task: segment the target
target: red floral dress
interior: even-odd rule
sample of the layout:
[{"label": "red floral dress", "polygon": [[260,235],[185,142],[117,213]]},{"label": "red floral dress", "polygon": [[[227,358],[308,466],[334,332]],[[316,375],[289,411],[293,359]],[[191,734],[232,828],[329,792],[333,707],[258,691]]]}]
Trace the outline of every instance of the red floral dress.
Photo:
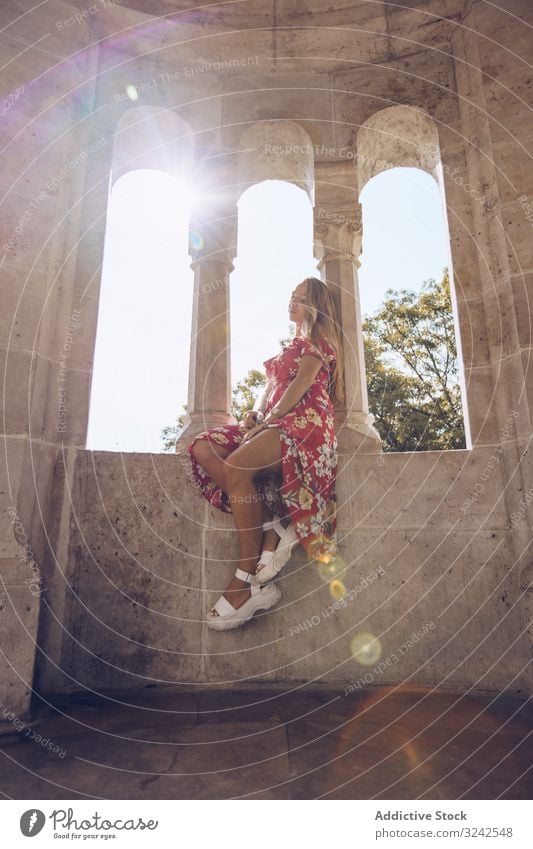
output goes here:
[{"label": "red floral dress", "polygon": [[[334,430],[333,408],[328,389],[335,360],[335,351],[328,341],[320,338],[315,345],[308,338],[300,336],[292,339],[277,356],[264,361],[267,378],[272,381],[272,388],[266,403],[265,414],[276,405],[297,373],[302,356],[312,355],[321,359],[323,363],[312,385],[297,404],[285,416],[275,421],[280,433],[282,460],[281,472],[258,477],[256,483],[258,491],[263,492],[266,504],[273,513],[292,522],[300,543],[310,558],[326,561],[336,553],[336,492],[337,442]],[[197,435],[188,448],[192,463],[193,475],[203,494],[210,503],[224,512],[232,513],[228,496],[210,477],[192,454],[192,447],[199,440],[203,439],[228,448],[232,451],[239,447],[247,429],[240,423],[212,428]]]}]

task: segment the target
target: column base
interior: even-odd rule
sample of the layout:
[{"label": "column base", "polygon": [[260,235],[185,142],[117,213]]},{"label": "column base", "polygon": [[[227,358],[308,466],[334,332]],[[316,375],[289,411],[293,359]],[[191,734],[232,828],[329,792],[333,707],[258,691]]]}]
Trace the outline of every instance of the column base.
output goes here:
[{"label": "column base", "polygon": [[374,454],[383,452],[381,436],[373,425],[374,418],[373,414],[362,412],[356,412],[335,414],[335,429],[337,437],[338,453],[344,453],[349,454],[353,453]]},{"label": "column base", "polygon": [[197,413],[190,416],[186,416],[185,424],[176,441],[176,453],[186,453],[188,447],[196,435],[214,427],[219,427],[237,423],[236,419],[230,414],[221,412],[211,411],[204,411],[201,413]]}]

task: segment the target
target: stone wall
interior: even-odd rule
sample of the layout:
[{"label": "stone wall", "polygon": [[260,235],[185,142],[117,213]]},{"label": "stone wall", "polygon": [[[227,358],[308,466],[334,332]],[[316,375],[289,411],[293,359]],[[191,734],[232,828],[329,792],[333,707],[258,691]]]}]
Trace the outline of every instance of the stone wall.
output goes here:
[{"label": "stone wall", "polygon": [[[510,0],[504,8],[468,0],[419,0],[400,4],[339,2],[333,11],[320,0],[304,4],[291,0],[190,10],[190,5],[169,0],[108,2],[5,0],[0,10],[4,103],[0,121],[4,145],[0,241],[4,304],[0,344],[5,442],[0,569],[2,580],[1,701],[22,716],[29,711],[32,686],[46,692],[105,684],[133,686],[151,676],[176,681],[232,681],[249,675],[285,680],[352,680],[356,672],[348,657],[349,635],[362,627],[382,636],[383,658],[431,617],[436,627],[406,654],[405,662],[389,664],[378,681],[414,680],[463,688],[531,689],[530,661],[532,480],[529,444],[532,429],[531,302],[533,291],[531,154],[533,130],[527,99],[531,83],[526,64],[531,10],[527,0]],[[211,161],[213,182],[230,187],[224,201],[233,211],[238,197],[239,144],[255,123],[291,121],[315,145],[315,203],[358,210],[357,134],[380,110],[401,105],[424,111],[438,135],[448,216],[469,440],[466,451],[380,455],[366,405],[358,310],[350,305],[350,285],[357,301],[357,276],[346,253],[346,232],[327,231],[341,253],[324,258],[324,232],[317,229],[323,265],[340,286],[344,330],[358,338],[349,376],[355,413],[348,415],[339,482],[344,584],[350,589],[380,564],[386,572],[345,608],[313,625],[327,603],[327,590],[315,572],[296,558],[287,571],[284,607],[215,644],[200,620],[227,576],[219,551],[237,552],[230,520],[190,496],[179,457],[88,453],[85,447],[107,205],[117,131],[136,105],[171,110],[193,130],[198,179]],[[236,218],[227,232],[211,234],[224,275],[230,272]],[[228,360],[222,363],[212,407],[228,405]],[[192,362],[191,391],[193,398],[202,362],[201,352]],[[215,273],[192,251],[199,275]],[[136,86],[140,99],[132,104],[126,86]],[[306,619],[313,624],[289,637],[290,631]],[[372,445],[356,451],[362,433]],[[360,245],[360,229],[348,235]]]},{"label": "stone wall", "polygon": [[[301,548],[279,576],[283,599],[272,611],[237,630],[219,633],[208,630],[201,620],[229,581],[238,549],[232,518],[207,504],[193,483],[187,457],[79,451],[72,485],[72,513],[68,565],[60,586],[66,597],[52,611],[71,626],[64,630],[51,658],[40,663],[39,687],[46,691],[144,686],[148,683],[224,683],[235,688],[240,680],[327,681],[349,688],[371,672],[375,683],[411,682],[463,689],[528,691],[528,645],[523,598],[506,509],[501,495],[505,480],[501,452],[483,448],[479,451],[449,451],[340,457],[338,483],[340,555],[334,575],[316,563],[307,563]],[[366,668],[352,660],[352,640],[366,631],[379,638],[382,655]],[[346,587],[345,605],[337,604],[331,590],[332,578]],[[48,631],[42,631],[43,643],[53,645]]]}]

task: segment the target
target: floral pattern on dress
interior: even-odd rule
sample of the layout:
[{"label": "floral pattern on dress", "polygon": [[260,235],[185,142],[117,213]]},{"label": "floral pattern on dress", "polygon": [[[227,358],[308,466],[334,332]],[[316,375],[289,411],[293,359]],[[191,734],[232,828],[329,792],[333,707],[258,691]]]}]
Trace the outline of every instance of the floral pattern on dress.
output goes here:
[{"label": "floral pattern on dress", "polygon": [[[296,375],[303,355],[312,355],[322,360],[322,365],[313,383],[300,400],[286,415],[275,421],[279,430],[282,459],[281,472],[259,473],[256,478],[257,490],[261,492],[269,509],[275,514],[292,522],[299,540],[310,559],[327,561],[335,555],[337,545],[336,524],[336,488],[337,442],[334,430],[333,406],[328,391],[335,359],[335,351],[328,341],[321,338],[315,344],[306,337],[299,336],[292,339],[277,356],[264,361],[267,378],[272,381],[273,387],[266,402],[265,414],[277,404]],[[209,429],[197,435],[188,448],[191,459],[194,478],[205,498],[214,506],[224,512],[232,513],[227,493],[217,486],[192,454],[192,448],[198,440],[210,440],[219,445],[227,446],[231,452],[239,447],[247,431],[243,423]]]}]

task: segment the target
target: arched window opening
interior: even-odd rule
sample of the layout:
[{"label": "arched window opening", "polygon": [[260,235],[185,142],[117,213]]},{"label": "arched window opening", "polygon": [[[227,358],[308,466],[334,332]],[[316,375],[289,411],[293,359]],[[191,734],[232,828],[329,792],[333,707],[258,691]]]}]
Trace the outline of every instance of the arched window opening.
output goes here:
[{"label": "arched window opening", "polygon": [[290,336],[294,326],[289,322],[288,305],[291,292],[299,282],[307,276],[317,276],[316,261],[313,256],[313,210],[307,193],[294,184],[280,180],[267,180],[249,187],[241,196],[238,203],[239,222],[238,231],[238,248],[231,280],[232,360],[232,385],[242,380],[252,368],[263,372],[263,361],[277,353],[279,349],[279,341]]},{"label": "arched window opening", "polygon": [[[364,122],[357,135],[358,182],[363,214],[363,265],[361,269],[361,298],[366,330],[365,352],[369,406],[387,451],[471,448],[466,390],[452,266],[439,138],[436,125],[431,115],[421,108],[399,105],[378,110]],[[379,313],[367,314],[377,305],[371,300],[380,289],[383,294],[392,289]],[[372,262],[371,241],[379,245],[379,257],[376,252]],[[374,269],[373,279],[366,277]]]},{"label": "arched window opening", "polygon": [[192,274],[188,249],[189,206],[184,187],[177,177],[158,171],[142,169],[126,173],[114,184],[109,200],[91,395],[87,448],[95,450],[162,452],[161,429],[176,420],[176,415],[187,396],[188,367],[192,306]]},{"label": "arched window opening", "polygon": [[193,289],[188,240],[192,188],[187,179],[194,154],[193,134],[189,125],[176,113],[150,105],[128,109],[119,121],[114,140],[95,351],[91,391],[87,448],[101,450],[163,452],[162,430],[174,421],[187,391]]},{"label": "arched window opening", "polygon": [[359,274],[361,307],[363,319],[369,407],[386,450],[397,451],[466,448],[466,441],[459,337],[450,264],[449,237],[441,192],[434,177],[417,167],[397,167],[382,171],[367,181],[360,196],[363,215],[363,247]]}]

